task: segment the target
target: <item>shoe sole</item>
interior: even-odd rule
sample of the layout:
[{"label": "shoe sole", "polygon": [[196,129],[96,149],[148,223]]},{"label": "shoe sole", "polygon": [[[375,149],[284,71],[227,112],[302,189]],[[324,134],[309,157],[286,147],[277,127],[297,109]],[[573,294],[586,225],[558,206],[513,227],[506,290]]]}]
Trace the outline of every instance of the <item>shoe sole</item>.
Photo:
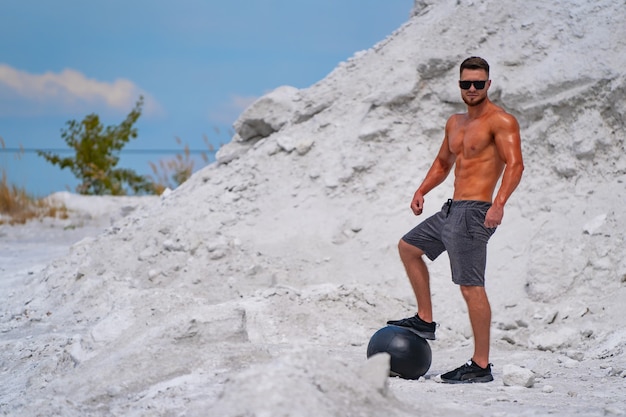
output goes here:
[{"label": "shoe sole", "polygon": [[387,324],[390,326],[406,329],[412,332],[418,336],[424,339],[432,340],[436,340],[434,332],[424,332],[414,329],[410,327],[396,325],[392,324]]},{"label": "shoe sole", "polygon": [[450,380],[441,378],[441,376],[437,376],[435,379],[437,383],[438,382],[450,384],[460,384],[479,383],[483,383],[492,382],[493,380],[493,376],[491,375],[488,375],[480,377],[472,378],[464,380]]}]

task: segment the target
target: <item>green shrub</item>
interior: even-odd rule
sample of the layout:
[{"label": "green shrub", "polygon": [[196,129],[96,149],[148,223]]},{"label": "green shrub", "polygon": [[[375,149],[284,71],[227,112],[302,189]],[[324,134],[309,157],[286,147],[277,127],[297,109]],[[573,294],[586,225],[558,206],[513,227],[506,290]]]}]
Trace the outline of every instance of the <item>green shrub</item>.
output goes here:
[{"label": "green shrub", "polygon": [[132,127],[140,116],[144,97],[140,97],[133,109],[119,126],[111,126],[103,127],[97,114],[88,114],[80,123],[75,120],[67,121],[67,128],[63,130],[61,135],[69,147],[74,149],[75,155],[71,157],[61,157],[51,152],[37,151],[37,153],[53,165],[57,165],[62,169],[68,168],[81,182],[76,189],[77,193],[87,195],[125,195],[129,189],[133,194],[155,193],[155,186],[148,178],[137,174],[132,170],[128,169],[116,168],[119,161],[119,153],[130,140],[137,137],[137,129]]}]

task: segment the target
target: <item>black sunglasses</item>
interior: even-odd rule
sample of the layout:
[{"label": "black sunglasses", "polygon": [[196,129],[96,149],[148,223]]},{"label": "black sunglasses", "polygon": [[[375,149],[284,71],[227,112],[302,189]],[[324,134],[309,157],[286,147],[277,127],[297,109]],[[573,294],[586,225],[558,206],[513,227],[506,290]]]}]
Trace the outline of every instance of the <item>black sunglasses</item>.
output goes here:
[{"label": "black sunglasses", "polygon": [[459,87],[464,90],[468,90],[470,89],[472,84],[473,84],[476,90],[480,90],[484,89],[487,82],[487,80],[475,81],[461,81],[463,80],[459,81]]}]

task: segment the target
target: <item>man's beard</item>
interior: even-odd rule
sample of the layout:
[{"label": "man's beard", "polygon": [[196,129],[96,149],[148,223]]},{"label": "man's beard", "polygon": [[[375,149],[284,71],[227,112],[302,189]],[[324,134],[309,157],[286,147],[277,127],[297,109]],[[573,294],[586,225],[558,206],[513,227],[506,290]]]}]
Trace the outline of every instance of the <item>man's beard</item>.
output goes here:
[{"label": "man's beard", "polygon": [[470,101],[464,96],[462,96],[462,98],[466,105],[471,107],[480,105],[480,104],[484,102],[487,97],[485,96],[484,96],[480,98],[475,101]]}]

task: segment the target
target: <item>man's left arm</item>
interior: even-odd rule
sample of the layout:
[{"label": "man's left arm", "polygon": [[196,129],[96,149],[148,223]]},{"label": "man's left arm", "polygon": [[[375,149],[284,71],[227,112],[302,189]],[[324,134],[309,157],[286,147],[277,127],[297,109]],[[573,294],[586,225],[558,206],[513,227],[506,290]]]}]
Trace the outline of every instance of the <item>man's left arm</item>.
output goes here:
[{"label": "man's left arm", "polygon": [[500,157],[505,163],[505,167],[502,178],[501,184],[491,207],[488,211],[485,218],[485,227],[492,228],[497,226],[501,223],[504,213],[504,206],[520,182],[524,168],[521,146],[521,142],[519,125],[515,117],[506,113],[502,113],[494,122],[494,129],[495,133],[494,138],[498,153]]}]

